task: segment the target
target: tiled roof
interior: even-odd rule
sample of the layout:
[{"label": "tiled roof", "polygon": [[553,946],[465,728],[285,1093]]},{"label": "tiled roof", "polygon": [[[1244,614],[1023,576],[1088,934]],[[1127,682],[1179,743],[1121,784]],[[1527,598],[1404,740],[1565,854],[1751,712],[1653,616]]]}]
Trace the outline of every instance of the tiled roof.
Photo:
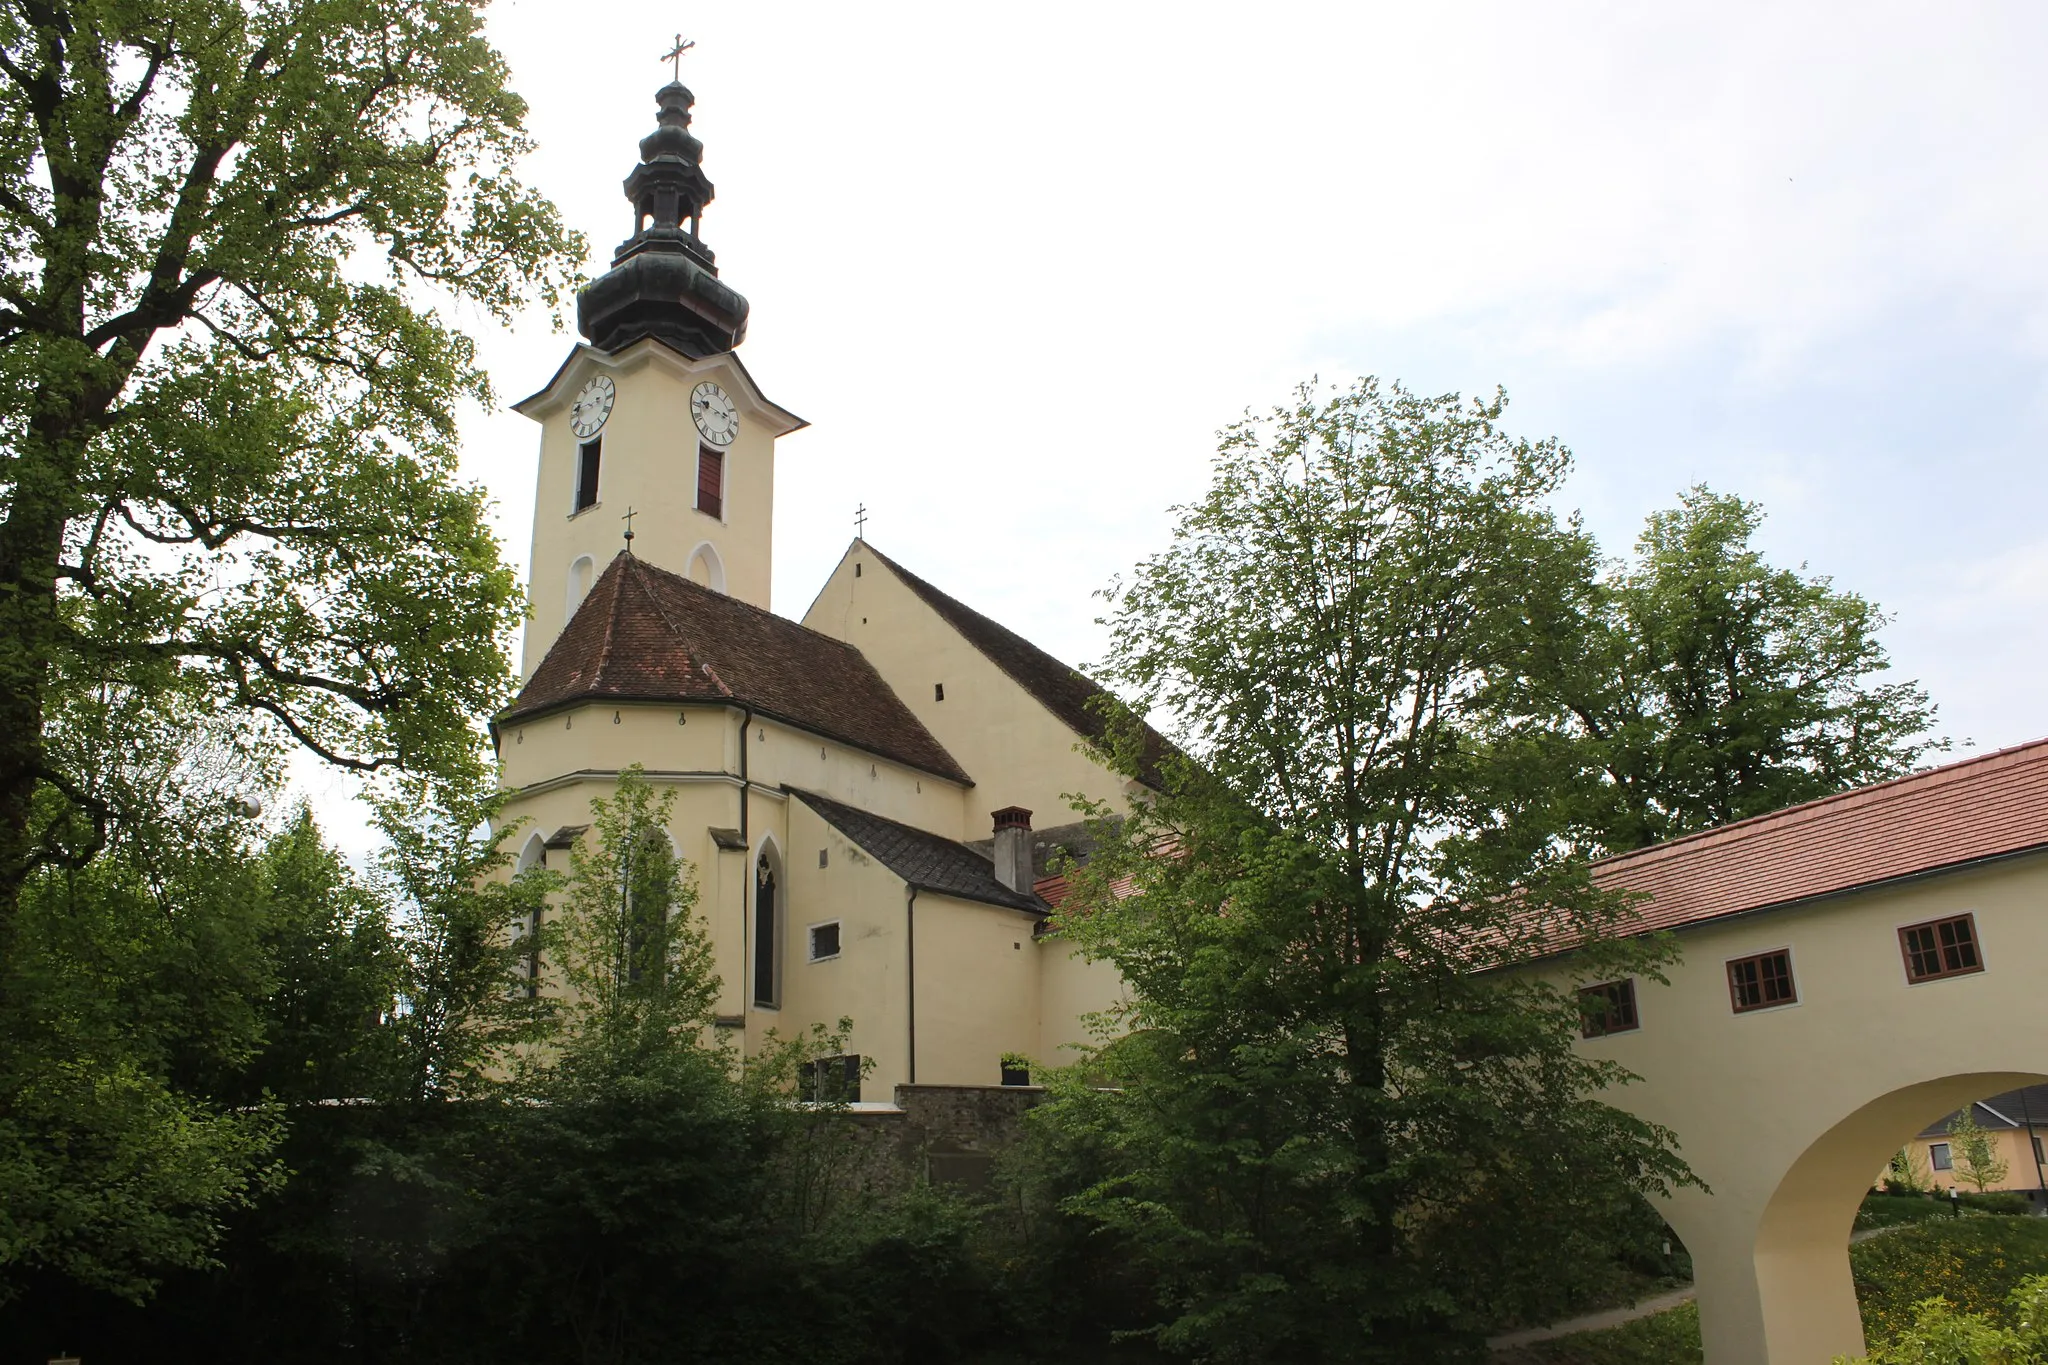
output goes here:
[{"label": "tiled roof", "polygon": [[613,559],[499,723],[506,724],[570,703],[588,701],[725,702],[753,707],[758,714],[966,785],[972,780],[854,647],[622,553]]},{"label": "tiled roof", "polygon": [[1652,898],[1637,908],[1641,930],[1668,929],[1813,899],[1893,880],[2048,846],[2048,738],[1792,807],[1598,862],[1593,867],[1594,880],[1604,887],[1647,893]]},{"label": "tiled roof", "polygon": [[[865,541],[865,548],[893,572],[934,611],[1072,731],[1086,740],[1099,741],[1105,724],[1089,704],[1106,689],[1002,625],[972,609],[907,570]],[[1140,763],[1139,778],[1155,788],[1163,786],[1159,765],[1175,750],[1171,742],[1146,725],[1144,754]]]},{"label": "tiled roof", "polygon": [[996,879],[992,861],[963,844],[856,808],[799,788],[784,788],[806,804],[842,834],[914,888],[1040,914],[1047,908],[1034,896],[1011,890]]},{"label": "tiled roof", "polygon": [[[1972,1107],[1972,1118],[1980,1128],[2012,1130],[2032,1125],[2037,1130],[2048,1131],[2048,1083],[2002,1093],[1976,1102]],[[1948,1133],[1950,1123],[1959,1115],[1958,1111],[1945,1116],[1921,1131],[1920,1137],[1941,1137]]]}]

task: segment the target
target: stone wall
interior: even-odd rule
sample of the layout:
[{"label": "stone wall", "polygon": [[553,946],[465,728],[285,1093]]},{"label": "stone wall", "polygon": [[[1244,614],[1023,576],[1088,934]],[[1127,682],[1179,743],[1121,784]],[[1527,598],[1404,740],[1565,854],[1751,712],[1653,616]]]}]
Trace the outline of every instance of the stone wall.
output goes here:
[{"label": "stone wall", "polygon": [[895,1110],[861,1109],[850,1114],[853,1179],[869,1188],[900,1188],[919,1179],[972,1191],[988,1188],[996,1155],[1022,1135],[1024,1115],[1045,1097],[1042,1086],[956,1086],[919,1084],[894,1087]]}]

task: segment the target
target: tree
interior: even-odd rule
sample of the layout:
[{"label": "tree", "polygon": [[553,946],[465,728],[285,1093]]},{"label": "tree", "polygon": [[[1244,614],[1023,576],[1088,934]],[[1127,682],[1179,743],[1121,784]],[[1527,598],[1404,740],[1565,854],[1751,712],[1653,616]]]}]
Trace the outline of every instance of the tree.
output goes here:
[{"label": "tree", "polygon": [[1876,681],[1891,665],[1877,634],[1888,620],[1874,604],[1821,576],[1773,568],[1751,542],[1764,514],[1757,504],[1696,487],[1684,493],[1679,507],[1651,515],[1630,562],[1613,564],[1585,608],[1583,636],[1561,653],[1542,655],[1548,682],[1581,736],[1591,774],[1589,819],[1601,844],[1613,851],[1631,849],[1905,773],[1948,742],[1930,737],[1936,711],[1918,683]]},{"label": "tree", "polygon": [[1947,1129],[1951,1142],[1953,1172],[1959,1183],[1968,1182],[1979,1194],[2003,1182],[2008,1174],[2008,1163],[1998,1156],[1996,1138],[1976,1123],[1973,1112],[1974,1106],[1967,1106],[1950,1121]]},{"label": "tree", "polygon": [[494,707],[508,679],[502,641],[519,616],[518,593],[484,520],[484,494],[456,478],[455,407],[490,395],[470,341],[444,320],[451,305],[505,320],[523,297],[558,302],[583,244],[515,174],[525,112],[470,0],[26,0],[0,11],[0,681],[0,957],[23,881],[39,865],[81,865],[106,843],[111,809],[47,743],[51,701],[67,686],[116,684],[138,700],[181,688],[189,704],[256,713],[294,742],[347,767],[440,767],[474,749],[473,717]]},{"label": "tree", "polygon": [[[1538,636],[1567,618],[1591,557],[1583,535],[1544,510],[1569,465],[1557,443],[1513,440],[1497,427],[1503,403],[1424,397],[1366,378],[1343,390],[1301,389],[1294,404],[1225,432],[1207,497],[1180,512],[1173,542],[1110,594],[1108,678],[1176,720],[1189,760],[1169,761],[1167,791],[1100,825],[1101,849],[1075,876],[1061,931],[1121,970],[1132,998],[1114,1024],[1126,1031],[1061,1079],[1039,1122],[1057,1148],[1091,1154],[1098,1178],[1064,1200],[1153,1279],[1158,1342],[1209,1361],[1422,1360],[1470,1352],[1491,1323],[1567,1301],[1630,1199],[1688,1178],[1665,1134],[1597,1100],[1623,1073],[1579,1055],[1576,1001],[1506,967],[1542,949],[1582,942],[1595,972],[1625,960],[1651,970],[1657,949],[1601,940],[1617,909],[1559,849],[1555,792],[1571,778],[1524,711],[1523,664]],[[1141,750],[1133,738],[1107,756],[1133,776]]]}]

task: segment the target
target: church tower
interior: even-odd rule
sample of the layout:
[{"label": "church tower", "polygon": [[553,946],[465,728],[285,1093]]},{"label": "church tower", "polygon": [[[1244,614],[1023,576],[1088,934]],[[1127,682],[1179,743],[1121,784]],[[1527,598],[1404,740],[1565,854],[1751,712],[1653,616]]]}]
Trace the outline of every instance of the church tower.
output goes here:
[{"label": "church tower", "polygon": [[764,396],[734,352],[746,336],[749,302],[718,277],[714,254],[701,236],[702,217],[715,192],[701,165],[702,143],[689,131],[694,95],[678,80],[657,92],[657,127],[639,143],[639,160],[623,184],[634,213],[634,231],[617,249],[609,270],[578,293],[579,344],[544,389],[514,406],[543,427],[528,584],[532,613],[525,640],[521,677],[530,676],[608,563],[624,546],[649,562],[763,609],[769,606],[775,441],[806,424]]}]

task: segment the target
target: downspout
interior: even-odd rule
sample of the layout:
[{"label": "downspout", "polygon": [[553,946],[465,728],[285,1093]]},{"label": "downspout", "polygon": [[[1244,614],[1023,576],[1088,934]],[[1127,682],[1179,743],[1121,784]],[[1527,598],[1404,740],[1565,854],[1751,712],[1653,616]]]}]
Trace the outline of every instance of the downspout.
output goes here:
[{"label": "downspout", "polygon": [[2037,1182],[2042,1193],[2044,1209],[2048,1209],[2048,1175],[2043,1172],[2041,1141],[2035,1132],[2026,1094],[2027,1087],[2023,1086],[2019,1090],[2020,1105],[2028,1142],[2028,1154],[2033,1158],[2037,1173]]},{"label": "downspout", "polygon": [[[742,992],[740,1015],[743,1021],[749,1011],[752,994],[752,977],[749,956],[752,910],[751,897],[755,874],[749,827],[749,768],[748,733],[753,717],[752,706],[743,704],[739,741],[739,775],[741,784],[739,814],[739,826],[743,855],[743,868],[739,883],[742,913],[740,983]],[[745,1043],[740,1049],[744,1065]]]},{"label": "downspout", "polygon": [[914,1085],[917,1081],[916,1058],[914,907],[919,887],[906,882],[906,956],[907,972],[906,991],[907,1011],[908,1083]]}]

